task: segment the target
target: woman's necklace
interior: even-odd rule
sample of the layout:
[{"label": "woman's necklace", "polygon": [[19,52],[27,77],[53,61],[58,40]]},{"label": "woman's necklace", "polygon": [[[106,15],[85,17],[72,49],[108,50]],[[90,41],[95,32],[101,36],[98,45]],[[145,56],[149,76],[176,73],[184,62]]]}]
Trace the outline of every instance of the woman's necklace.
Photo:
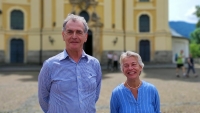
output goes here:
[{"label": "woman's necklace", "polygon": [[136,87],[132,87],[128,85],[127,80],[126,82],[127,86],[131,89],[136,89],[140,87],[141,83],[141,80],[138,86]]}]

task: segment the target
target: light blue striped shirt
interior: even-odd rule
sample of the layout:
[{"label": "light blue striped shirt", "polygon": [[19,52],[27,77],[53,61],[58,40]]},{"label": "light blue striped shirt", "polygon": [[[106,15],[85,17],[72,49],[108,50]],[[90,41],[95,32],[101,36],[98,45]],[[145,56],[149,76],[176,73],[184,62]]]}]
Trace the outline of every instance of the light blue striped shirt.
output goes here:
[{"label": "light blue striped shirt", "polygon": [[38,77],[38,96],[40,105],[42,109],[45,113],[95,113],[96,111],[95,105],[99,97],[101,84],[101,80],[102,74],[100,65],[99,61],[95,58],[86,54],[85,53],[84,51],[78,63],[77,63],[70,58],[65,50],[59,54],[48,59],[44,62],[43,67],[42,67]]},{"label": "light blue striped shirt", "polygon": [[131,90],[124,86],[124,83],[121,84],[115,88],[112,92],[110,103],[110,113],[160,113],[160,101],[158,92],[155,86],[147,82],[143,81],[142,80],[142,84],[139,88],[138,91],[138,95],[137,100],[136,100],[131,91]]}]

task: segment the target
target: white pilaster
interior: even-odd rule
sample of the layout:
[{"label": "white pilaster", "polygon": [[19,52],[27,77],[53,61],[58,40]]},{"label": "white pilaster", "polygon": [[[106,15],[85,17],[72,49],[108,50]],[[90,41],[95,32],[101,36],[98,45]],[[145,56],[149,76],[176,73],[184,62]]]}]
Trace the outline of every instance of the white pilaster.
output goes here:
[{"label": "white pilaster", "polygon": [[40,4],[41,6],[40,1],[42,0],[31,0],[30,4],[31,6],[30,11],[31,13],[30,14],[31,18],[30,16],[31,20],[30,18],[31,24],[30,28],[33,29],[39,29],[40,28],[41,16],[41,9]]},{"label": "white pilaster", "polygon": [[122,5],[123,6],[122,0],[115,0],[115,29],[118,30],[123,30],[122,26],[123,22],[123,12],[121,11],[123,11],[122,7],[123,9]]},{"label": "white pilaster", "polygon": [[61,29],[62,27],[62,26],[64,19],[64,0],[56,0],[56,28],[57,28]]},{"label": "white pilaster", "polygon": [[52,28],[52,0],[44,0],[43,7],[44,5],[43,9],[44,8],[43,10],[44,12],[43,16],[44,15],[43,21],[44,23],[44,29],[48,29]]},{"label": "white pilaster", "polygon": [[104,0],[104,28],[107,29],[111,29],[112,25],[112,6],[111,8],[112,5],[111,0]]},{"label": "white pilaster", "polygon": [[[3,21],[2,18],[2,14],[0,14],[0,29],[4,28],[3,27],[2,22]],[[0,9],[3,13],[2,4],[2,0],[0,0]]]},{"label": "white pilaster", "polygon": [[129,31],[134,31],[133,27],[134,25],[133,24],[134,20],[133,16],[134,16],[133,8],[134,2],[133,4],[133,0],[125,0],[125,20],[126,30]]},{"label": "white pilaster", "polygon": [[168,1],[170,0],[163,0],[164,14],[165,12],[164,18],[165,24],[164,22],[164,27],[166,30],[166,31],[170,32],[168,21],[169,21],[168,17],[169,13],[168,6]]},{"label": "white pilaster", "polygon": [[[156,28],[158,28],[155,30],[160,31],[169,31],[168,20],[168,0],[157,0],[157,3],[155,4],[160,4],[155,8],[157,9],[156,12],[156,26],[157,24]],[[162,16],[162,20],[161,18]]]}]

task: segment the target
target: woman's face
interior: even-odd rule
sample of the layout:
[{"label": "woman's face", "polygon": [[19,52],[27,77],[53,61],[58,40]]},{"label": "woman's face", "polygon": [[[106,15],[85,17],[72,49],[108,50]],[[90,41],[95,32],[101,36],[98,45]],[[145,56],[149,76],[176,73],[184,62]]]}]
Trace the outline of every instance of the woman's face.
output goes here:
[{"label": "woman's face", "polygon": [[137,57],[127,57],[123,59],[122,70],[124,74],[127,78],[128,79],[135,79],[139,78],[139,76],[142,70],[142,67],[140,66],[138,62]]}]

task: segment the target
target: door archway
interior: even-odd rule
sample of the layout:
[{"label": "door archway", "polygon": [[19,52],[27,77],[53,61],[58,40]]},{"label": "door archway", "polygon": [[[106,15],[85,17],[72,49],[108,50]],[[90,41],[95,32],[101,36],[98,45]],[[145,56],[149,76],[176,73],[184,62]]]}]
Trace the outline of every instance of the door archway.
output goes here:
[{"label": "door archway", "polygon": [[150,62],[150,44],[149,40],[141,40],[139,46],[140,44],[140,48],[139,52],[143,62]]},{"label": "door archway", "polygon": [[24,61],[24,43],[22,39],[12,39],[10,42],[10,62],[13,63],[23,63]]},{"label": "door archway", "polygon": [[92,56],[93,54],[93,40],[92,31],[90,30],[88,30],[88,36],[87,40],[84,44],[84,51],[88,54]]}]

